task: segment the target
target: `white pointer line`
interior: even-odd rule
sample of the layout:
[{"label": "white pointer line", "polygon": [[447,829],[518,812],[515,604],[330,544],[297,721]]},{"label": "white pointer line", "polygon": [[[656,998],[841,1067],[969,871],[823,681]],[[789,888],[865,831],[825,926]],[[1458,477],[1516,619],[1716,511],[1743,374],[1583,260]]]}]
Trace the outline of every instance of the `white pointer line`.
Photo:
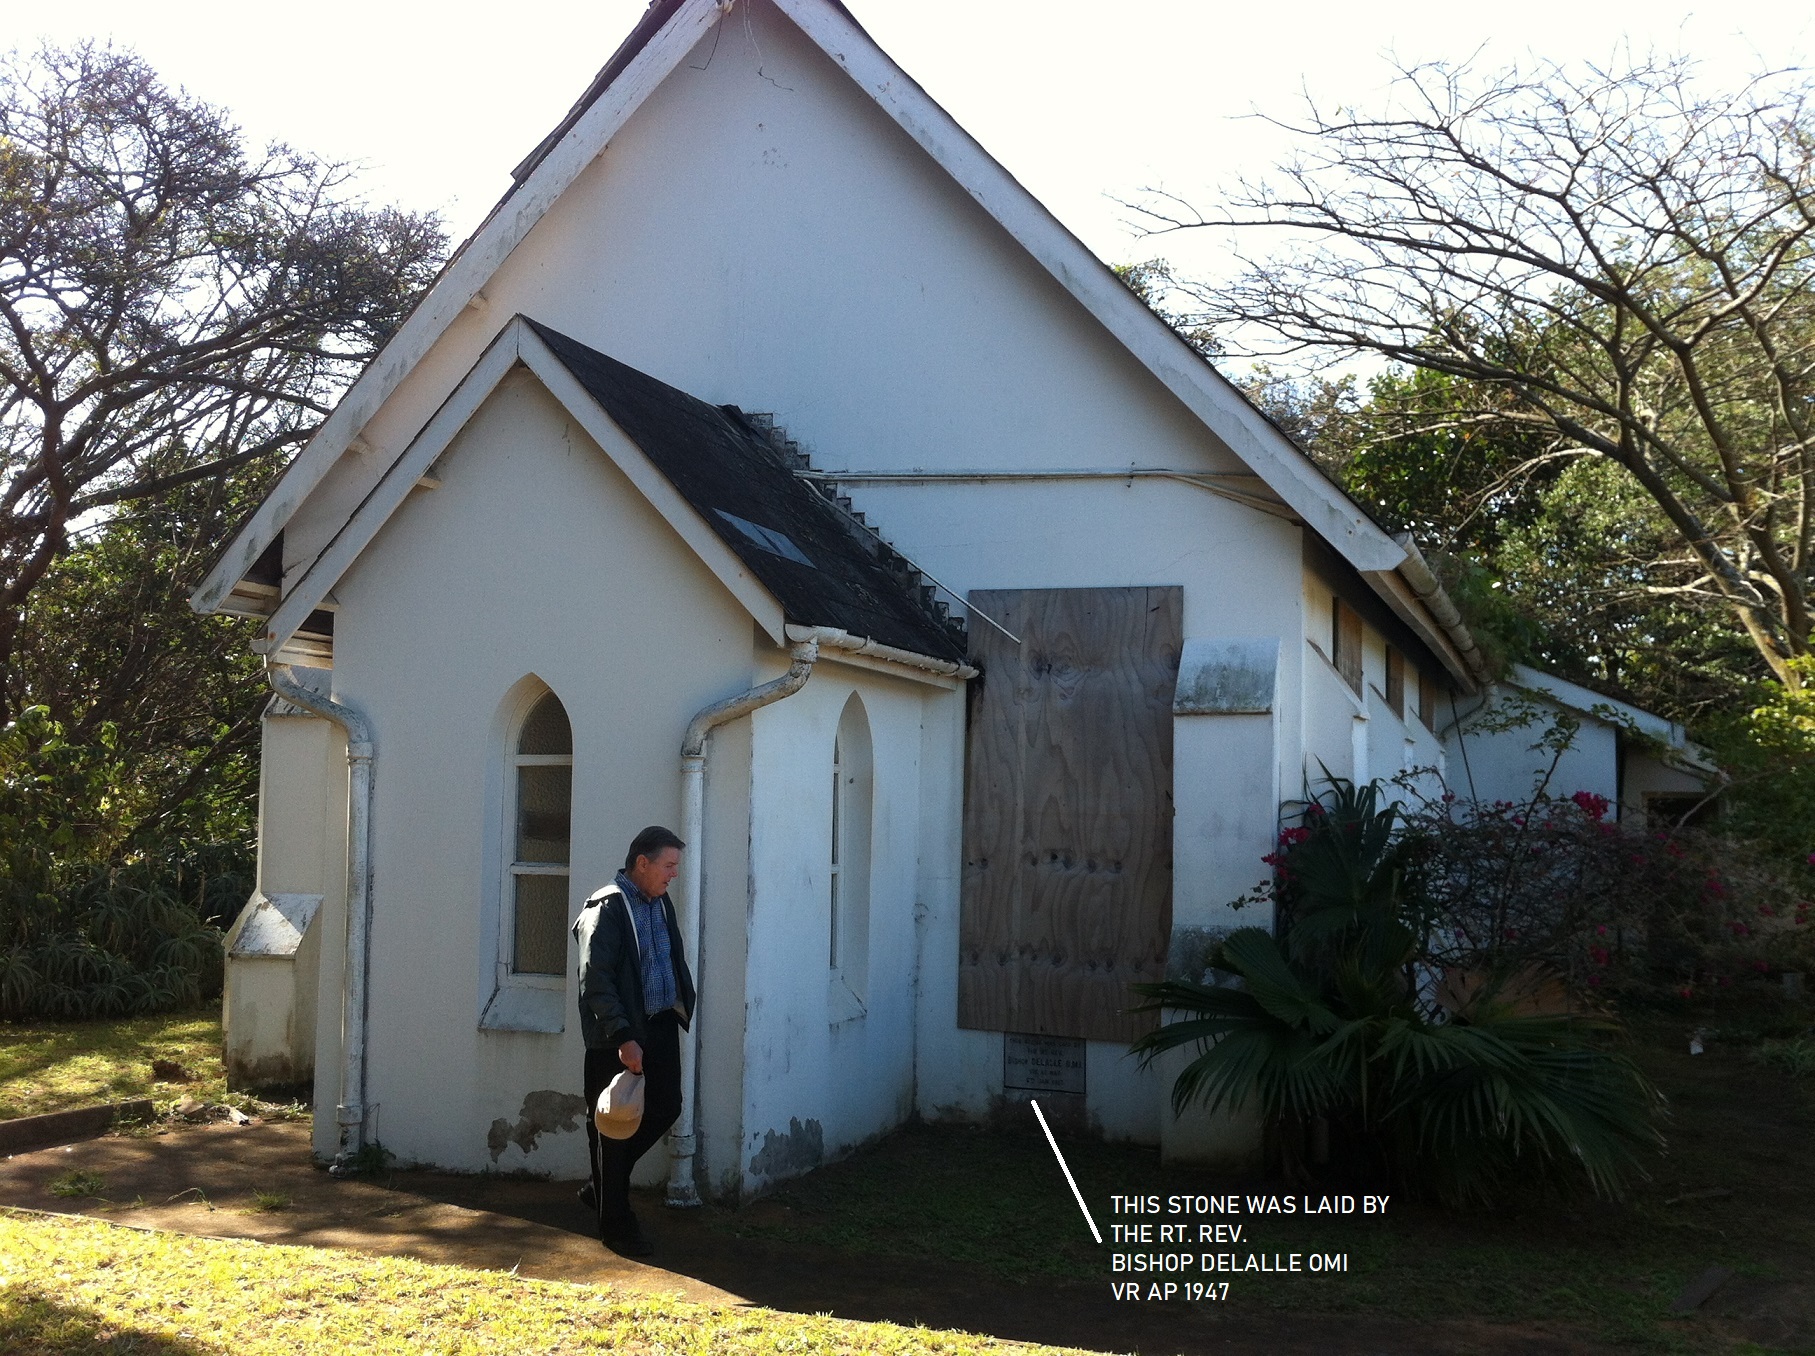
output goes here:
[{"label": "white pointer line", "polygon": [[1101,1245],[1103,1240],[1099,1231],[1070,1170],[1036,1101],[1030,1099],[1030,1103],[1050,1146],[1054,1153],[1077,1202],[1097,1243]]}]

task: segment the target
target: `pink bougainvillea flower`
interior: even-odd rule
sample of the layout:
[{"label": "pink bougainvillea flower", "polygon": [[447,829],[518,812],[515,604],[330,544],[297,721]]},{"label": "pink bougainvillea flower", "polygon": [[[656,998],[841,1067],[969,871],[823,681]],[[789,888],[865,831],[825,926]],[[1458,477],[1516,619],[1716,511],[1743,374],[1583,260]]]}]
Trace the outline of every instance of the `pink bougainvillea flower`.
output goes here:
[{"label": "pink bougainvillea flower", "polygon": [[1761,974],[1769,973],[1769,963],[1763,960],[1758,960],[1753,963],[1753,968]]},{"label": "pink bougainvillea flower", "polygon": [[1601,986],[1603,979],[1601,975],[1597,974],[1593,974],[1589,976],[1587,981],[1590,986],[1597,987]]},{"label": "pink bougainvillea flower", "polygon": [[1595,965],[1606,966],[1610,960],[1610,954],[1606,948],[1596,946],[1590,948],[1590,955]]},{"label": "pink bougainvillea flower", "polygon": [[1693,989],[1689,986],[1684,986],[1679,991],[1679,996],[1685,999],[1690,999],[1693,995]]},{"label": "pink bougainvillea flower", "polygon": [[1751,930],[1744,922],[1734,921],[1729,926],[1735,936],[1748,936]]},{"label": "pink bougainvillea flower", "polygon": [[1569,798],[1592,819],[1598,821],[1605,816],[1611,804],[1608,798],[1580,789]]},{"label": "pink bougainvillea flower", "polygon": [[1604,923],[1596,926],[1596,935],[1606,936],[1608,932],[1608,928]]},{"label": "pink bougainvillea flower", "polygon": [[1761,916],[1770,917],[1775,917],[1776,911],[1770,906],[1761,904],[1758,908],[1758,912]]}]

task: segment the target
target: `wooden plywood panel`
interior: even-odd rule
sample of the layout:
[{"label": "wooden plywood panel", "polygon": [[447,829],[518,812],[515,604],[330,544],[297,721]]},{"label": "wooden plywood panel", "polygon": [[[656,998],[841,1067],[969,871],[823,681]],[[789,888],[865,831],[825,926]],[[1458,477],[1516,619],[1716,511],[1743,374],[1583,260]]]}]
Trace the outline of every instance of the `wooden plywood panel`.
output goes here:
[{"label": "wooden plywood panel", "polygon": [[1151,1018],[1127,1016],[1128,984],[1163,978],[1171,926],[1172,704],[1182,640],[1182,590],[1176,586],[1136,588],[978,591],[971,603],[1022,640],[1018,645],[980,620],[970,625],[971,658],[984,673],[975,690],[968,729],[958,1019],[962,1027],[1127,1041],[1154,1025]]},{"label": "wooden plywood panel", "polygon": [[1333,603],[1332,661],[1342,677],[1359,695],[1362,691],[1362,661],[1363,627],[1360,615],[1338,597]]}]

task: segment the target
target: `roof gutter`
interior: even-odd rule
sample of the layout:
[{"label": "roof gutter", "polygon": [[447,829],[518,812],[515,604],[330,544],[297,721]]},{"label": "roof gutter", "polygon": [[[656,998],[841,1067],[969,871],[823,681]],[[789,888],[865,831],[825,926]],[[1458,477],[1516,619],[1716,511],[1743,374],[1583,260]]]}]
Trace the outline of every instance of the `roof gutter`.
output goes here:
[{"label": "roof gutter", "polygon": [[1408,533],[1397,536],[1394,540],[1406,551],[1406,557],[1395,570],[1456,651],[1477,683],[1485,685],[1495,680],[1486,656],[1470,633],[1459,612]]},{"label": "roof gutter", "polygon": [[788,640],[797,644],[812,643],[822,650],[833,650],[849,655],[878,660],[942,677],[967,680],[977,676],[979,670],[964,663],[939,659],[890,646],[835,628],[790,624],[784,629]]}]

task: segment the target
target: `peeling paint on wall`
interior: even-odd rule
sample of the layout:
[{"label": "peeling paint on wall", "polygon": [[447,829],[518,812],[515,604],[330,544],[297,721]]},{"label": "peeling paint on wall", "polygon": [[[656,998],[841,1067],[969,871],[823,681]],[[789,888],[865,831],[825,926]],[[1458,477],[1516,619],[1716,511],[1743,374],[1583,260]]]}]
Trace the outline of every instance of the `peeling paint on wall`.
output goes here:
[{"label": "peeling paint on wall", "polygon": [[824,1138],[821,1122],[815,1118],[803,1122],[797,1118],[791,1118],[789,1130],[784,1134],[772,1130],[764,1133],[762,1148],[751,1162],[752,1170],[759,1175],[775,1179],[791,1176],[819,1166],[824,1156]]},{"label": "peeling paint on wall", "polygon": [[1167,973],[1168,979],[1181,980],[1197,983],[1215,983],[1214,973],[1210,970],[1208,960],[1210,952],[1230,935],[1231,929],[1227,927],[1175,925],[1170,940]]},{"label": "peeling paint on wall", "polygon": [[505,1118],[494,1119],[488,1131],[487,1142],[491,1160],[496,1163],[512,1142],[526,1155],[536,1148],[541,1134],[571,1132],[580,1128],[581,1119],[587,1112],[587,1102],[582,1096],[549,1090],[530,1092],[525,1098],[514,1126]]}]

